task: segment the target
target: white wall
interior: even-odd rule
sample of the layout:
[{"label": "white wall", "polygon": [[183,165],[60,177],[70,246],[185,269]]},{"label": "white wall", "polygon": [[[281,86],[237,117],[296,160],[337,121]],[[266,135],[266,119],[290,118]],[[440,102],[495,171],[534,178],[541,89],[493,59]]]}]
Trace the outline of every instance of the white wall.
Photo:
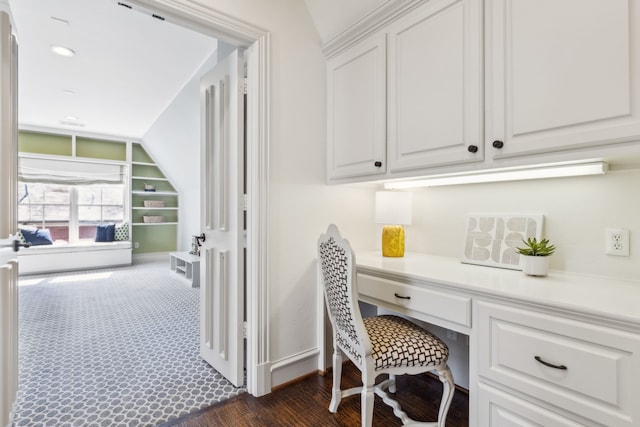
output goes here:
[{"label": "white wall", "polygon": [[194,74],[176,97],[149,129],[142,139],[145,147],[176,188],[180,195],[178,242],[178,250],[184,251],[191,249],[191,235],[201,234],[200,225],[200,105],[199,85],[200,77],[215,66],[218,60],[218,53],[216,49],[211,55]]},{"label": "white wall", "polygon": [[[557,250],[550,260],[551,269],[594,275],[640,280],[640,198],[637,193],[640,186],[640,170],[612,171],[606,175],[585,177],[427,188],[414,191],[414,220],[412,225],[406,227],[407,250],[423,252],[460,258],[463,246],[467,212],[525,213],[542,213],[545,217],[544,235],[557,244]],[[605,231],[606,227],[627,228],[631,233],[631,257],[618,257],[604,254]]]}]

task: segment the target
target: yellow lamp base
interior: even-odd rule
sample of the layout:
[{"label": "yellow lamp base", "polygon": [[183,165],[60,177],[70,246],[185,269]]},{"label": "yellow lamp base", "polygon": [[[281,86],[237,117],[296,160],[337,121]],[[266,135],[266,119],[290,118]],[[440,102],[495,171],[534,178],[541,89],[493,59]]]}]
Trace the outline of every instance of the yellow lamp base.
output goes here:
[{"label": "yellow lamp base", "polygon": [[385,225],[382,230],[382,253],[384,257],[404,257],[405,239],[404,227],[401,225]]}]

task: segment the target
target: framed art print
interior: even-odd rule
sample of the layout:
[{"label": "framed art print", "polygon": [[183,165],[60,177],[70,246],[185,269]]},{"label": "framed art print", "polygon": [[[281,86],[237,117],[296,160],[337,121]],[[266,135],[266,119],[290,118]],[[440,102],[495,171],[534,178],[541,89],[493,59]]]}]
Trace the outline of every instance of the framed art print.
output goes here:
[{"label": "framed art print", "polygon": [[520,256],[516,250],[517,246],[523,246],[523,240],[532,237],[541,239],[544,218],[543,214],[484,214],[474,213],[468,215],[463,254],[460,262],[466,263],[520,270],[519,260]]}]

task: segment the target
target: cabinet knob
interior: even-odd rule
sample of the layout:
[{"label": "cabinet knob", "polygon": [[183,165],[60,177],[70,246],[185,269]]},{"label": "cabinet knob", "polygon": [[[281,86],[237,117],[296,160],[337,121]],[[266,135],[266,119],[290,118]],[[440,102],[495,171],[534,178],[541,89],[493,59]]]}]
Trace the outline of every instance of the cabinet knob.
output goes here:
[{"label": "cabinet knob", "polygon": [[374,166],[379,168],[380,167],[382,166],[382,162],[380,161],[375,161],[374,164]]},{"label": "cabinet knob", "polygon": [[496,141],[493,141],[492,146],[497,149],[499,149],[503,148],[504,144],[503,141],[498,140],[494,140]]},{"label": "cabinet knob", "polygon": [[478,147],[475,145],[472,145],[468,146],[468,151],[471,153],[476,153],[478,151]]}]

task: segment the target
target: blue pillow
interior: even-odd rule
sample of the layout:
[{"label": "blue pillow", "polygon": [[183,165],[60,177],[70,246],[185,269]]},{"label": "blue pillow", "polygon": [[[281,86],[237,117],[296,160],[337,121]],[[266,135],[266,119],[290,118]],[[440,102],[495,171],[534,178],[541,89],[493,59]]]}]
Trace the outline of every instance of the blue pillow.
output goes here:
[{"label": "blue pillow", "polygon": [[42,245],[51,245],[53,242],[50,233],[49,229],[19,229],[26,242],[33,246]]},{"label": "blue pillow", "polygon": [[115,231],[115,224],[102,224],[97,226],[96,232],[96,236],[95,241],[98,242],[110,242],[114,241]]}]

